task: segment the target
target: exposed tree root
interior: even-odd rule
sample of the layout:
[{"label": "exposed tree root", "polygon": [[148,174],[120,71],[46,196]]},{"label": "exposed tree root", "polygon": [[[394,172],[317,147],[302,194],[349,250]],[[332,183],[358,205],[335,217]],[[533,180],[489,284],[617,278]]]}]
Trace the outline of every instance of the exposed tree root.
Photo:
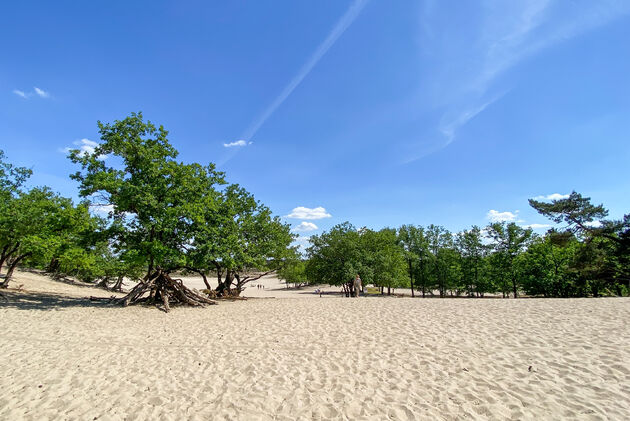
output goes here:
[{"label": "exposed tree root", "polygon": [[169,274],[157,269],[147,280],[136,285],[126,296],[116,299],[115,302],[126,306],[144,302],[157,305],[162,302],[165,312],[170,311],[171,304],[181,304],[204,307],[207,304],[216,304],[215,301],[186,287],[180,279],[172,279]]}]

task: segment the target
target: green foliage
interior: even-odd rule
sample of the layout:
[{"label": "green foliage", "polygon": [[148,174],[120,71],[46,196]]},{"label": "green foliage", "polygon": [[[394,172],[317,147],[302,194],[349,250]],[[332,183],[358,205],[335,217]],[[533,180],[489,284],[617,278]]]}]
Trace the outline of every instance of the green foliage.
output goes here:
[{"label": "green foliage", "polygon": [[285,281],[287,285],[292,284],[297,287],[307,283],[306,270],[306,262],[301,259],[295,259],[285,263],[277,272],[279,278]]},{"label": "green foliage", "polygon": [[247,283],[259,278],[266,273],[279,269],[288,261],[297,259],[297,250],[290,245],[294,238],[288,225],[281,222],[278,217],[273,217],[270,209],[259,202],[249,192],[237,185],[233,184],[227,186],[216,198],[215,206],[205,207],[201,213],[204,223],[193,226],[191,242],[185,257],[186,267],[204,276],[211,270],[216,270],[219,280],[218,293],[229,293],[234,283],[236,293],[240,293]]},{"label": "green foliage", "polygon": [[168,133],[161,125],[158,129],[150,122],[144,122],[141,112],[111,124],[98,123],[102,141],[91,154],[76,150],[71,151],[69,158],[83,168],[71,177],[80,183],[80,196],[92,199],[97,198],[101,203],[113,206],[112,217],[118,224],[117,236],[113,240],[117,249],[122,253],[137,252],[136,257],[151,270],[156,266],[166,270],[178,267],[183,260],[186,247],[192,239],[195,226],[206,223],[204,215],[207,209],[216,209],[219,194],[214,186],[224,182],[222,173],[216,172],[213,165],[185,164],[175,160],[178,154],[167,138]]},{"label": "green foliage", "polygon": [[396,230],[387,228],[377,231],[364,229],[359,232],[359,247],[361,259],[362,260],[360,265],[363,269],[362,279],[364,283],[371,283],[375,285],[388,288],[388,292],[391,288],[409,287],[409,281],[406,262],[403,249],[399,243]]},{"label": "green foliage", "polygon": [[310,238],[310,246],[307,250],[308,261],[305,274],[311,283],[324,283],[339,286],[345,285],[352,282],[357,273],[367,282],[374,275],[364,265],[361,250],[359,246],[359,239],[360,235],[356,228],[348,222],[334,226],[331,230],[320,235],[315,235]]},{"label": "green foliage", "polygon": [[523,290],[529,295],[542,295],[546,297],[564,297],[585,295],[584,285],[579,278],[578,273],[571,267],[576,258],[580,245],[575,237],[559,241],[551,234],[544,237],[535,239],[525,252],[517,257],[516,263]]},{"label": "green foliage", "polygon": [[390,289],[409,285],[406,268],[404,250],[399,243],[396,231],[388,228],[378,231],[363,229],[357,230],[354,226],[347,222],[333,227],[330,231],[317,236],[312,236],[310,240],[311,244],[307,250],[308,262],[306,268],[307,277],[311,283],[326,283],[332,285],[343,286],[348,296],[352,290],[354,277],[359,274],[364,284],[371,284]]},{"label": "green foliage", "polygon": [[594,230],[590,223],[603,219],[608,215],[608,211],[601,205],[592,205],[589,197],[582,197],[582,195],[573,191],[568,198],[554,200],[549,203],[532,199],[529,199],[529,204],[540,213],[555,222],[560,223],[564,222],[568,224],[568,230],[574,233],[583,234]]},{"label": "green foliage", "polygon": [[[0,271],[7,269],[0,287],[6,287],[17,264],[43,268],[56,275],[69,275],[88,281],[115,282],[119,288],[124,277],[136,279],[158,267],[164,274],[181,268],[197,272],[206,280],[206,275],[215,270],[219,278],[218,295],[240,293],[246,284],[274,270],[289,283],[326,283],[343,287],[349,296],[356,273],[360,275],[364,283],[387,289],[409,287],[425,294],[482,296],[491,293],[539,295],[549,297],[624,295],[630,290],[630,214],[619,220],[606,220],[608,210],[573,191],[568,198],[546,202],[530,199],[530,204],[543,215],[566,226],[540,237],[514,223],[494,223],[482,230],[476,226],[455,235],[440,226],[387,228],[379,230],[357,229],[348,222],[333,227],[330,231],[311,237],[306,260],[301,259],[291,243],[295,237],[288,226],[242,187],[224,182],[224,177],[213,165],[187,164],[177,161],[177,152],[167,139],[168,131],[147,121],[138,113],[111,124],[98,123],[102,142],[90,153],[74,149],[69,158],[82,168],[70,177],[80,182],[80,194],[86,200],[77,205],[45,188],[23,189],[31,170],[8,163],[0,150]],[[94,204],[112,206],[107,218],[92,216],[88,209]]]},{"label": "green foliage", "polygon": [[460,257],[461,274],[463,283],[461,287],[466,290],[467,294],[472,297],[476,294],[480,296],[493,290],[488,273],[487,260],[488,248],[483,242],[483,237],[481,229],[474,225],[470,230],[458,234],[456,238],[456,244]]},{"label": "green foliage", "polygon": [[520,287],[520,282],[516,268],[515,260],[520,253],[527,247],[531,240],[533,234],[532,230],[523,228],[514,223],[492,223],[487,228],[487,232],[489,237],[493,242],[495,254],[498,255],[491,262],[497,266],[497,270],[494,274],[499,282],[501,291],[504,296],[509,293],[510,285],[515,299],[518,295]]},{"label": "green foliage", "polygon": [[630,215],[625,215],[622,221],[603,220],[609,213],[602,205],[593,205],[590,200],[573,191],[567,199],[555,200],[549,203],[530,200],[530,204],[540,213],[558,223],[563,222],[567,223],[566,230],[558,232],[554,231],[549,233],[554,239],[567,238],[574,234],[582,240],[576,247],[573,259],[566,266],[575,274],[576,282],[580,287],[570,289],[574,295],[585,295],[590,294],[597,296],[604,294],[627,294],[630,284]]},{"label": "green foliage", "polygon": [[0,150],[0,200],[5,201],[11,196],[19,192],[23,184],[32,174],[32,170],[22,167],[17,167],[10,163],[6,162],[6,156],[4,151]]}]

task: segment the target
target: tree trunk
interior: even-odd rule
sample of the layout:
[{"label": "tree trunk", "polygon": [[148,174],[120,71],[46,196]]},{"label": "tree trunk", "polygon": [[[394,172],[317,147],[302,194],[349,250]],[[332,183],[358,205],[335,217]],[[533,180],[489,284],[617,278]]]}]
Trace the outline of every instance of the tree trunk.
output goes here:
[{"label": "tree trunk", "polygon": [[410,281],[411,288],[411,292],[412,298],[415,297],[414,292],[413,266],[411,260],[408,261],[409,265]]},{"label": "tree trunk", "polygon": [[121,276],[118,276],[116,283],[112,288],[113,291],[122,291],[123,280],[124,276],[120,275]]},{"label": "tree trunk", "polygon": [[512,277],[512,282],[514,298],[516,298],[518,297],[517,292],[517,285],[515,277]]},{"label": "tree trunk", "polygon": [[3,266],[5,261],[8,256],[8,253],[9,245],[5,245],[3,248],[1,253],[0,254],[0,274],[2,270],[2,268]]},{"label": "tree trunk", "polygon": [[6,275],[4,280],[1,285],[0,283],[0,288],[7,288],[8,284],[12,277],[14,271],[20,261],[27,257],[31,255],[30,251],[17,257],[12,261],[9,267]]},{"label": "tree trunk", "polygon": [[217,296],[227,296],[231,295],[231,285],[233,281],[233,275],[231,271],[227,270],[225,274],[225,278],[222,282],[219,274],[219,283],[215,291],[216,291]]},{"label": "tree trunk", "polygon": [[388,285],[387,290],[387,294],[388,296],[391,295],[391,289]]},{"label": "tree trunk", "polygon": [[12,249],[9,245],[6,245],[3,249],[1,254],[0,255],[0,272],[1,274],[2,267],[7,260],[8,259],[9,259],[11,255],[17,251],[21,243],[17,243]]},{"label": "tree trunk", "polygon": [[212,288],[207,279],[207,278],[206,274],[202,271],[199,272],[202,277],[203,281],[205,285],[208,290],[212,290]]}]

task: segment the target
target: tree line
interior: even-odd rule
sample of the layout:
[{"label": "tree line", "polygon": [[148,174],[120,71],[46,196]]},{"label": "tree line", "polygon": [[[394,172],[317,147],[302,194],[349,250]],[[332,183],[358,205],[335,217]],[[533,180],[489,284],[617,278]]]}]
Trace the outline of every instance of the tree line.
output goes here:
[{"label": "tree line", "polygon": [[291,279],[305,279],[310,283],[325,283],[342,287],[347,296],[351,296],[354,276],[359,273],[364,283],[375,285],[388,294],[395,288],[411,288],[411,295],[483,297],[490,294],[499,294],[503,297],[517,297],[521,295],[551,297],[579,297],[609,295],[628,295],[630,288],[630,215],[625,215],[622,220],[607,220],[608,212],[602,205],[593,205],[589,199],[573,191],[568,197],[548,202],[531,199],[529,204],[540,213],[555,222],[566,225],[561,229],[550,229],[545,235],[537,235],[529,228],[521,227],[515,223],[497,222],[482,228],[475,226],[465,231],[453,233],[438,225],[421,226],[405,225],[398,228],[385,228],[377,231],[364,228],[358,229],[348,222],[337,225],[327,232],[311,237],[304,261],[290,269],[284,269]]},{"label": "tree line", "polygon": [[[166,308],[174,301],[200,306],[210,301],[169,276],[175,272],[188,271],[201,275],[211,296],[239,295],[248,283],[277,269],[287,261],[297,257],[296,248],[291,246],[294,237],[288,224],[284,223],[240,185],[226,183],[224,173],[217,171],[214,165],[189,164],[177,160],[178,152],[168,140],[168,131],[143,119],[142,113],[133,113],[128,117],[112,124],[98,123],[101,140],[93,150],[71,150],[68,158],[80,168],[70,177],[78,183],[81,202],[75,205],[72,200],[60,196],[47,187],[24,188],[32,170],[10,164],[0,151],[0,261],[1,287],[7,288],[17,265],[40,268],[56,276],[70,276],[120,291],[124,277],[139,282],[122,304],[140,301],[163,302]],[[209,275],[216,275],[219,285],[213,288],[208,281]]]},{"label": "tree line", "polygon": [[[78,183],[81,202],[77,204],[45,187],[25,187],[32,170],[10,164],[0,150],[0,288],[7,288],[17,266],[42,269],[56,277],[69,276],[120,292],[126,278],[138,283],[121,301],[124,305],[137,302],[162,303],[167,310],[173,301],[197,306],[212,303],[211,297],[238,296],[250,282],[275,271],[288,283],[310,282],[340,286],[348,296],[352,294],[354,276],[359,273],[365,284],[372,284],[389,293],[396,288],[411,288],[412,295],[482,297],[489,294],[517,297],[523,295],[553,297],[575,297],[628,294],[630,278],[630,214],[619,220],[609,220],[605,207],[592,204],[590,199],[573,191],[569,197],[547,202],[530,199],[530,206],[564,228],[552,229],[542,236],[514,223],[496,223],[455,233],[437,225],[421,226],[409,225],[378,230],[358,229],[347,221],[311,238],[304,257],[298,254],[290,228],[240,185],[227,183],[225,175],[212,164],[185,163],[177,160],[178,152],[168,140],[168,131],[143,119],[142,113],[132,113],[128,118],[109,124],[98,122],[100,142],[91,150],[72,150],[68,157],[79,169],[70,177]],[[206,295],[191,290],[170,275],[178,272],[196,273],[205,281]],[[219,283],[213,288],[207,277],[215,275]]]}]

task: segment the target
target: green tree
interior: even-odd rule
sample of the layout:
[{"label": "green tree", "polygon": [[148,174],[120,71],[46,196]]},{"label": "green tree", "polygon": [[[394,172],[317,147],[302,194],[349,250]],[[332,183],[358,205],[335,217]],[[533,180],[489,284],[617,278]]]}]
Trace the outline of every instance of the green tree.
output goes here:
[{"label": "green tree", "polygon": [[462,278],[465,284],[465,288],[469,296],[480,295],[488,291],[489,287],[489,283],[486,278],[485,263],[485,259],[487,248],[483,243],[483,236],[480,228],[474,225],[470,230],[457,234],[456,243],[461,259],[461,264]]},{"label": "green tree", "polygon": [[624,215],[623,220],[606,220],[609,211],[601,204],[597,205],[591,204],[591,199],[573,191],[567,198],[546,202],[530,199],[529,204],[540,213],[557,223],[567,223],[563,231],[572,233],[585,241],[578,258],[583,261],[576,261],[576,267],[582,267],[582,276],[588,276],[594,294],[599,294],[599,290],[609,285],[620,294],[624,293],[622,287],[626,290],[630,289],[630,215]]},{"label": "green tree", "polygon": [[308,262],[306,269],[307,277],[311,283],[323,283],[343,287],[346,297],[351,295],[353,287],[353,281],[356,274],[360,275],[363,281],[369,283],[372,279],[372,272],[365,267],[360,244],[360,235],[356,228],[348,222],[334,226],[331,230],[320,235],[313,235],[310,239],[310,245],[307,249]]},{"label": "green tree", "polygon": [[207,207],[214,207],[218,195],[215,187],[223,182],[223,174],[216,171],[213,165],[186,164],[176,161],[177,152],[167,139],[168,132],[161,126],[156,128],[151,122],[144,122],[141,112],[109,125],[98,122],[102,142],[90,153],[72,150],[69,158],[83,169],[70,176],[80,183],[80,195],[114,207],[111,216],[122,228],[112,240],[121,253],[137,252],[137,257],[147,269],[145,280],[132,290],[123,301],[124,305],[142,300],[145,293],[149,293],[148,301],[163,301],[166,312],[170,308],[169,299],[193,305],[201,305],[212,302],[170,278],[169,273],[182,265],[196,225],[206,223],[203,210]]},{"label": "green tree", "polygon": [[187,254],[188,267],[201,275],[209,288],[205,274],[214,269],[217,273],[218,285],[215,291],[218,296],[231,295],[239,295],[247,284],[279,269],[287,262],[297,259],[297,249],[290,246],[294,238],[288,225],[281,222],[278,217],[273,217],[270,209],[259,202],[249,192],[237,185],[229,185],[218,197],[217,211],[206,209],[206,225],[196,225],[191,247]]},{"label": "green tree", "polygon": [[31,175],[32,171],[24,167],[17,167],[6,161],[6,157],[4,152],[0,149],[0,274],[4,264],[12,255],[16,253],[18,248],[10,236],[11,228],[11,219],[14,215],[15,201],[17,195],[19,194],[24,183]]},{"label": "green tree", "polygon": [[426,268],[429,255],[428,248],[429,247],[423,227],[411,225],[402,225],[398,231],[398,240],[404,251],[404,256],[406,261],[412,295],[415,296],[414,291],[418,287],[422,292],[422,296],[425,297],[428,277]]},{"label": "green tree", "polygon": [[[47,262],[71,248],[79,249],[78,241],[82,230],[90,229],[90,220],[85,206],[74,207],[71,200],[57,195],[47,188],[34,188],[27,192],[20,192],[17,197],[10,199],[11,204],[0,215],[0,236],[4,245],[3,260],[8,262],[7,272],[0,287],[7,287],[16,267],[27,259],[35,263]],[[88,225],[79,225],[80,221]]]},{"label": "green tree", "polygon": [[546,297],[558,297],[581,296],[585,294],[584,285],[577,272],[571,267],[581,246],[577,239],[572,235],[566,236],[552,231],[543,237],[535,238],[524,253],[520,254],[516,260],[523,290],[529,295],[542,295]]},{"label": "green tree", "polygon": [[491,223],[486,229],[489,237],[493,242],[496,257],[490,260],[500,272],[502,294],[505,297],[508,291],[507,284],[510,281],[514,298],[518,298],[519,281],[515,263],[516,258],[527,246],[532,238],[533,230],[523,228],[514,223]]},{"label": "green tree", "polygon": [[[379,286],[387,288],[387,294],[390,295],[393,288],[405,287],[409,286],[404,251],[398,241],[396,230],[388,227],[378,231],[364,229],[360,231],[360,255],[362,259],[361,265],[364,269],[363,272],[368,274],[365,279],[361,279],[366,283],[372,283]],[[371,269],[367,272],[365,268]]]},{"label": "green tree", "polygon": [[301,259],[295,259],[287,262],[278,270],[278,277],[286,282],[287,289],[292,282],[296,288],[308,283],[306,275],[306,262]]},{"label": "green tree", "polygon": [[453,285],[458,275],[457,258],[457,254],[454,248],[453,235],[443,227],[431,224],[426,228],[426,235],[431,255],[432,268],[429,272],[431,281],[429,285],[431,290],[436,289],[439,291],[440,297],[445,297],[447,292]]}]

